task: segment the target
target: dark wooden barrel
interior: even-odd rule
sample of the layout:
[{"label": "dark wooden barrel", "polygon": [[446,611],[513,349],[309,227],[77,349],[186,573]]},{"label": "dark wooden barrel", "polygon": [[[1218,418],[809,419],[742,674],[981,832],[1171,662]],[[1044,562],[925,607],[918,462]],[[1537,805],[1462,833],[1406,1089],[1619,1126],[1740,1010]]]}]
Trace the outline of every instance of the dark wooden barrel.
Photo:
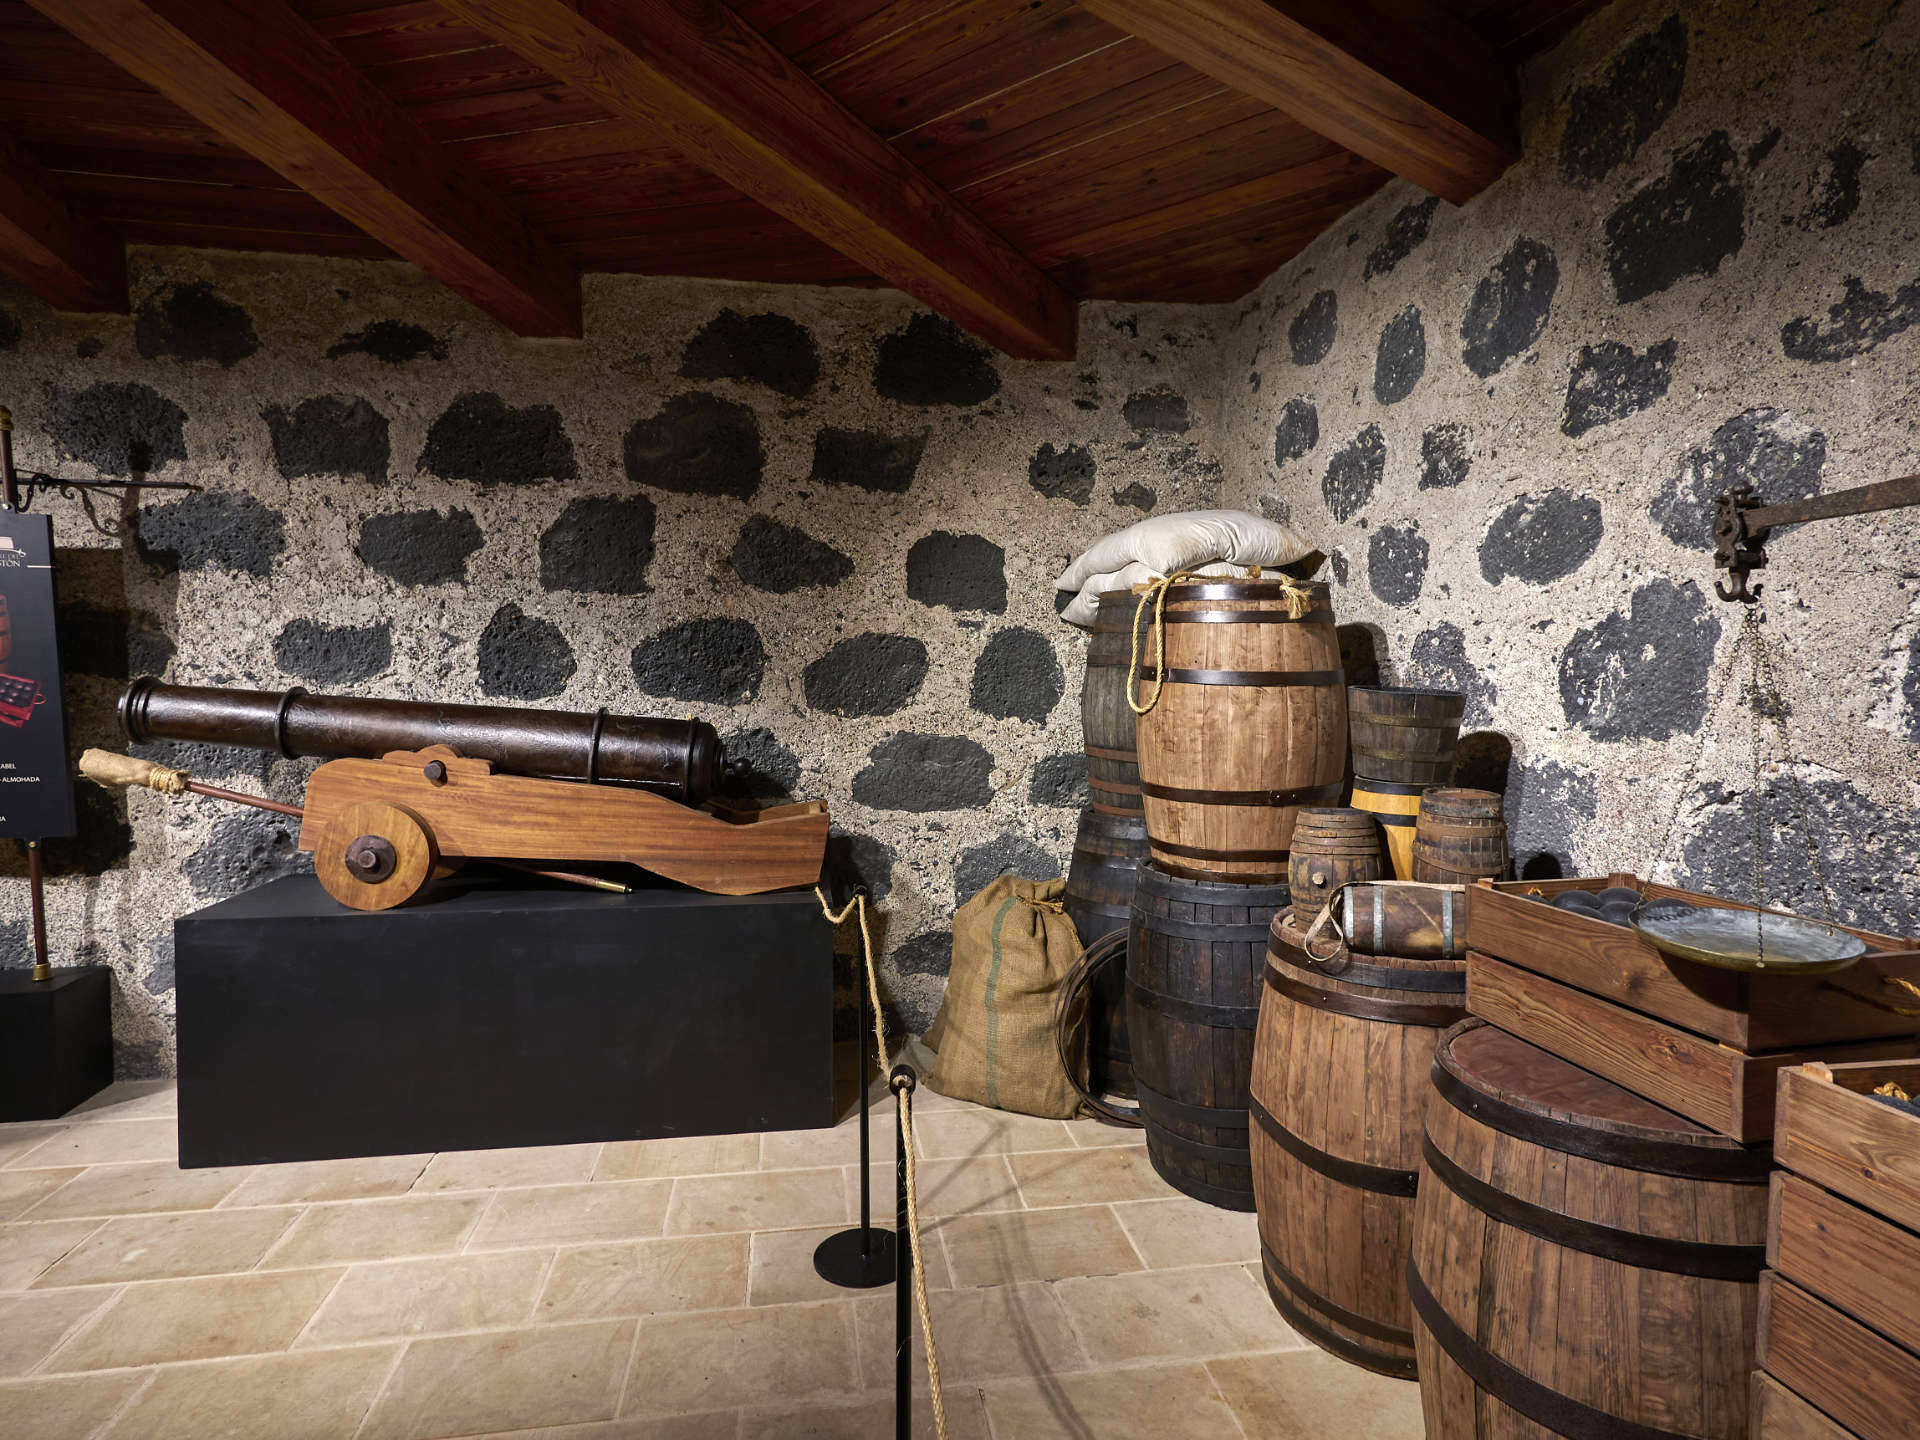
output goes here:
[{"label": "dark wooden barrel", "polygon": [[1167,1182],[1190,1196],[1227,1209],[1251,1212],[1255,1207],[1249,1156],[1248,1091],[1268,935],[1273,918],[1291,903],[1288,888],[1195,881],[1165,873],[1150,864],[1141,870],[1132,909],[1127,970],[1128,1027],[1136,1091],[1152,1165]]},{"label": "dark wooden barrel", "polygon": [[1759,1276],[1764,1265],[1768,1202],[1768,1152],[1742,1147],[1479,1020],[1468,1020],[1443,1036],[1436,1050],[1408,1275],[1426,1433],[1430,1440],[1531,1436],[1736,1440],[1748,1434],[1748,1374],[1754,1362]]},{"label": "dark wooden barrel", "polygon": [[1412,848],[1412,880],[1469,885],[1480,878],[1505,879],[1508,871],[1507,832],[1500,795],[1486,790],[1435,788],[1421,795]]},{"label": "dark wooden barrel", "polygon": [[1355,777],[1401,783],[1446,784],[1452,777],[1456,745],[1465,705],[1463,693],[1403,687],[1355,687],[1348,689],[1348,708],[1352,745],[1352,766]]},{"label": "dark wooden barrel", "polygon": [[1142,803],[1136,745],[1136,721],[1127,699],[1126,678],[1136,597],[1124,590],[1101,594],[1090,639],[1082,693],[1083,744],[1088,763],[1090,799],[1095,809],[1110,815],[1141,815]]},{"label": "dark wooden barrel", "polygon": [[[1307,597],[1303,614],[1291,614],[1288,587],[1277,581],[1187,581],[1168,588],[1164,608],[1166,659],[1163,688],[1137,726],[1142,790],[1152,857],[1168,874],[1245,884],[1286,883],[1292,830],[1301,808],[1338,804],[1345,769],[1346,691],[1327,585],[1292,586]],[[1143,639],[1139,684],[1142,704],[1152,699],[1157,675],[1151,640]]]},{"label": "dark wooden barrel", "polygon": [[[1063,900],[1083,947],[1090,947],[1103,936],[1128,928],[1138,869],[1146,861],[1147,843],[1144,821],[1139,815],[1115,816],[1090,807],[1081,813]],[[1104,968],[1088,993],[1088,1041],[1089,1087],[1097,1094],[1135,1095],[1126,1022],[1124,971],[1117,963]]]},{"label": "dark wooden barrel", "polygon": [[[1334,915],[1351,949],[1357,953],[1391,955],[1417,959],[1463,959],[1470,946],[1471,887],[1444,885],[1359,885],[1350,886],[1341,896]],[[1326,951],[1327,943],[1316,936],[1315,951]]]},{"label": "dark wooden barrel", "polygon": [[1309,924],[1341,886],[1350,882],[1383,878],[1386,872],[1378,825],[1372,815],[1356,808],[1305,808],[1297,818],[1291,842],[1289,880],[1293,915],[1303,926]]},{"label": "dark wooden barrel", "polygon": [[1412,880],[1412,841],[1422,795],[1434,786],[1370,781],[1356,778],[1353,783],[1350,806],[1370,813],[1381,828],[1381,841],[1390,879]]}]

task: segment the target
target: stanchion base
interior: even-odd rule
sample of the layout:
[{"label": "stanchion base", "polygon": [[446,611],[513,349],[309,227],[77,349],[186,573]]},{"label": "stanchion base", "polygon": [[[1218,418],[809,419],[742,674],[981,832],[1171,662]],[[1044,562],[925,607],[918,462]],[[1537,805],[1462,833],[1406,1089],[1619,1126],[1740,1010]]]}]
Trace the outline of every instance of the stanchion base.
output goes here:
[{"label": "stanchion base", "polygon": [[881,1287],[894,1282],[896,1265],[896,1241],[894,1232],[876,1227],[866,1231],[855,1227],[827,1237],[814,1251],[814,1268],[822,1279],[844,1288],[868,1289]]}]

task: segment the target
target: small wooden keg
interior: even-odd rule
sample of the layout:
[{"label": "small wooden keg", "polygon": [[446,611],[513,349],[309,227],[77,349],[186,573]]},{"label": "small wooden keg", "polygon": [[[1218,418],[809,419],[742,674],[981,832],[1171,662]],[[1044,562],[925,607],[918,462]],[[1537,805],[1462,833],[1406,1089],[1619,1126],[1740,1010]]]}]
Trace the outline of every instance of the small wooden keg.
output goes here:
[{"label": "small wooden keg", "polygon": [[1352,767],[1355,777],[1399,783],[1446,784],[1452,777],[1455,749],[1465,706],[1465,696],[1459,692],[1401,687],[1354,687],[1348,689],[1348,707],[1352,746]]},{"label": "small wooden keg", "polygon": [[1422,795],[1436,787],[1426,784],[1389,782],[1354,779],[1350,806],[1370,813],[1381,828],[1381,837],[1390,879],[1413,880],[1412,851],[1414,833]]},{"label": "small wooden keg", "polygon": [[1488,1440],[1509,1436],[1661,1437],[1739,1440],[1748,1434],[1749,1374],[1754,1365],[1759,1277],[1765,1263],[1769,1166],[1767,1152],[1723,1138],[1476,1018],[1447,1032],[1436,1049],[1407,1278],[1428,1440]]},{"label": "small wooden keg", "polygon": [[1349,882],[1384,878],[1385,868],[1378,827],[1372,815],[1354,808],[1305,808],[1295,822],[1289,864],[1289,883],[1294,917],[1302,926],[1309,924],[1340,887]]},{"label": "small wooden keg", "polygon": [[[1469,927],[1471,887],[1444,885],[1383,885],[1357,884],[1343,891],[1334,916],[1351,950],[1357,953],[1389,955],[1420,959],[1463,960],[1470,945]],[[1316,937],[1316,950],[1327,947]]]},{"label": "small wooden keg", "polygon": [[1126,676],[1131,651],[1130,624],[1133,618],[1135,596],[1124,590],[1101,594],[1090,639],[1082,693],[1083,746],[1088,762],[1090,799],[1095,809],[1109,815],[1140,815],[1142,808],[1137,757],[1135,716],[1127,701]]},{"label": "small wooden keg", "polygon": [[1412,849],[1412,880],[1466,885],[1482,878],[1504,880],[1508,872],[1507,829],[1500,795],[1486,790],[1435,788],[1421,796]]},{"label": "small wooden keg", "polygon": [[[1147,842],[1144,821],[1139,815],[1115,816],[1090,807],[1082,812],[1062,901],[1084,948],[1108,934],[1127,930],[1139,867],[1146,862]],[[1089,1086],[1095,1093],[1133,1097],[1134,1089],[1126,1020],[1124,970],[1117,964],[1106,967],[1088,992],[1088,1042]]]}]

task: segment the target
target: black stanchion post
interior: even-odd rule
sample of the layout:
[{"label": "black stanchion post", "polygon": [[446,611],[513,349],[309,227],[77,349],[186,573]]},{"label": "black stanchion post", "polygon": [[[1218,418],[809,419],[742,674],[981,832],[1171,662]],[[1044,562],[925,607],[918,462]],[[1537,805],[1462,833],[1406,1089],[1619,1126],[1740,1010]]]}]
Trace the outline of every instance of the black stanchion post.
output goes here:
[{"label": "black stanchion post", "polygon": [[911,1325],[914,1280],[913,1273],[914,1236],[909,1213],[906,1129],[897,1122],[900,1110],[910,1104],[910,1096],[917,1083],[917,1073],[908,1065],[899,1065],[891,1072],[890,1083],[896,1102],[896,1300],[896,1440],[912,1440],[911,1397],[912,1382]]},{"label": "black stanchion post", "polygon": [[860,998],[859,1025],[859,1082],[860,1226],[826,1237],[814,1253],[815,1272],[830,1283],[847,1288],[878,1288],[893,1279],[895,1236],[890,1232],[873,1228],[871,1221],[871,1200],[869,1087],[874,1059],[871,1050],[873,1030],[870,994],[864,969],[855,979]]}]

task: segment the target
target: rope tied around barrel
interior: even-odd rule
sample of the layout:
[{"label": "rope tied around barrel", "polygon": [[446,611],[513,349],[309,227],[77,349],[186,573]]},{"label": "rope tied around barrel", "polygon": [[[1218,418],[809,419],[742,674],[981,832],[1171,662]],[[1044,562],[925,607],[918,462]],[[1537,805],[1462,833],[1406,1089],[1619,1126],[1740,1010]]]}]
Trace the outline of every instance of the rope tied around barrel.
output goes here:
[{"label": "rope tied around barrel", "polygon": [[[1129,706],[1135,715],[1144,715],[1156,706],[1164,688],[1166,670],[1164,605],[1168,589],[1174,584],[1209,579],[1191,570],[1181,570],[1154,580],[1141,589],[1130,631],[1131,651],[1126,680],[1126,696]],[[1137,697],[1140,659],[1140,621],[1149,603],[1154,605],[1154,653],[1156,669],[1152,698],[1142,704]],[[1309,612],[1313,604],[1311,592],[1283,572],[1277,572],[1271,579],[1280,586],[1289,617],[1297,621]],[[1261,580],[1261,565],[1248,566],[1247,579]]]}]

